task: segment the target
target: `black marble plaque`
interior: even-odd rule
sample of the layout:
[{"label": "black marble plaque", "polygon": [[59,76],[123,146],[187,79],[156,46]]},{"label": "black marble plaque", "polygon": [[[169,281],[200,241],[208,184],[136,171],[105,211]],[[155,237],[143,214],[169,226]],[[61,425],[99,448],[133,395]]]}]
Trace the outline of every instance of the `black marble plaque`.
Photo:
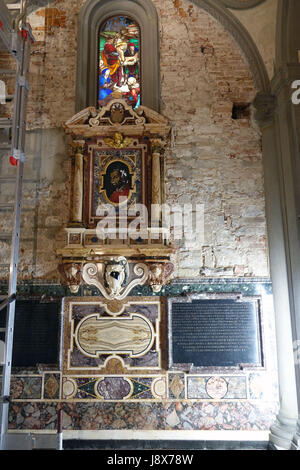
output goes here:
[{"label": "black marble plaque", "polygon": [[[60,302],[43,303],[34,300],[18,301],[17,299],[16,306],[14,328],[14,333],[12,363],[12,367],[35,367],[38,363],[47,364],[57,364],[59,359],[59,334]],[[0,323],[0,327],[5,327],[6,315],[3,314]]]},{"label": "black marble plaque", "polygon": [[257,300],[241,301],[233,299],[199,299],[190,301],[171,302],[170,317],[170,330],[169,359],[170,365],[183,364],[191,364],[195,367],[232,367],[244,364],[262,366],[260,319]]}]

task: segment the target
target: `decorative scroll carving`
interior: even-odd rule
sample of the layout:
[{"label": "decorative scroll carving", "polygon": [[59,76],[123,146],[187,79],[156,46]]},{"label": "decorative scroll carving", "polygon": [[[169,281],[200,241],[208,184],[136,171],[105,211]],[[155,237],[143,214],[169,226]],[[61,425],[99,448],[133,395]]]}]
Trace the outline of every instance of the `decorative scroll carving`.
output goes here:
[{"label": "decorative scroll carving", "polygon": [[167,135],[170,130],[167,119],[155,111],[145,106],[141,106],[135,110],[131,107],[123,100],[119,99],[115,99],[99,110],[93,107],[89,107],[79,112],[65,123],[65,129],[73,132],[85,131],[85,133],[90,133],[89,131],[94,130],[103,134],[107,133],[111,126],[118,133],[120,128],[127,129],[133,126],[140,127],[140,132],[146,130],[152,133],[153,131],[162,135]]},{"label": "decorative scroll carving", "polygon": [[101,125],[103,123],[113,125],[117,124],[122,125],[129,124],[133,125],[146,124],[146,119],[141,111],[137,112],[123,100],[118,99],[111,101],[108,105],[101,108],[96,117],[89,119],[89,125],[92,127]]},{"label": "decorative scroll carving", "polygon": [[[134,266],[133,273],[139,277],[132,280],[127,284],[129,273],[129,266],[125,257],[120,256],[118,257],[113,257],[100,263],[88,263],[84,265],[82,276],[85,282],[89,285],[93,285],[97,287],[105,298],[110,300],[115,299],[120,300],[124,299],[135,286],[145,284],[149,274],[148,268],[144,263],[139,263]],[[101,273],[101,267],[103,268],[102,263],[104,266],[103,273]]]}]

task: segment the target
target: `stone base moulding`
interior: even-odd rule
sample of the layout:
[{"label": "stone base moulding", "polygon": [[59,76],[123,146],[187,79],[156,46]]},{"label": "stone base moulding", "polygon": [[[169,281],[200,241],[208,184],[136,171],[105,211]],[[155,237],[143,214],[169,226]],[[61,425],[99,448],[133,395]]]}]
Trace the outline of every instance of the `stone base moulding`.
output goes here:
[{"label": "stone base moulding", "polygon": [[215,441],[268,441],[268,431],[202,431],[186,430],[144,430],[121,430],[89,431],[64,430],[64,439],[73,439],[118,440],[123,440],[125,441],[134,439],[143,440],[180,440]]}]

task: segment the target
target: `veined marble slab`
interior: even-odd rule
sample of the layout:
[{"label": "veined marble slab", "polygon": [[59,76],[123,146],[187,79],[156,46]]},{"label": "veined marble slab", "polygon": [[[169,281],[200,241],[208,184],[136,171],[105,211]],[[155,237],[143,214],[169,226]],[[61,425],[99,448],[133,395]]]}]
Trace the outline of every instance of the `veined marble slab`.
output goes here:
[{"label": "veined marble slab", "polygon": [[63,373],[68,374],[120,374],[133,371],[146,371],[150,373],[161,369],[160,324],[164,314],[164,302],[159,298],[135,298],[129,297],[123,301],[108,301],[102,297],[76,297],[64,299],[63,364]]},{"label": "veined marble slab", "polygon": [[128,353],[132,357],[138,357],[147,353],[150,349],[154,340],[154,333],[152,325],[146,318],[132,313],[129,318],[118,318],[114,319],[106,318],[102,318],[98,315],[92,315],[83,320],[78,326],[75,335],[75,340],[78,346],[85,355],[97,357],[99,353]]}]

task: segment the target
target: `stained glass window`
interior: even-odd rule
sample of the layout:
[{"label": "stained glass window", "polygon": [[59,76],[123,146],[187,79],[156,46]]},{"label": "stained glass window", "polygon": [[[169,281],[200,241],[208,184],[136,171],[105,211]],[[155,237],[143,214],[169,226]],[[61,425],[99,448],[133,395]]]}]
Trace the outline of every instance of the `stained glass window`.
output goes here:
[{"label": "stained glass window", "polygon": [[137,23],[129,17],[123,16],[114,16],[105,21],[100,28],[99,43],[99,69],[98,92],[98,103],[101,108],[113,99],[120,98],[124,99],[136,109],[140,104],[141,89],[140,80],[140,29]]}]

